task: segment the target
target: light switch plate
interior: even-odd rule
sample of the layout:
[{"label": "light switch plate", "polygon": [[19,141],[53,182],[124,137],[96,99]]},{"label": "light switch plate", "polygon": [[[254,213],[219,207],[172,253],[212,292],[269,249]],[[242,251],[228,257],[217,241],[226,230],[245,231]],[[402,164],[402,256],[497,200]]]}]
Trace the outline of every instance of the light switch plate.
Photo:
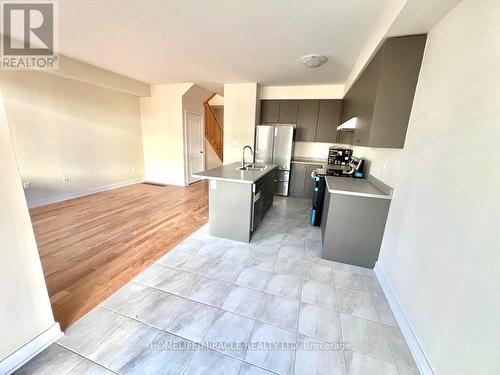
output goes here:
[{"label": "light switch plate", "polygon": [[210,185],[211,189],[215,190],[217,187],[217,180],[210,180]]}]

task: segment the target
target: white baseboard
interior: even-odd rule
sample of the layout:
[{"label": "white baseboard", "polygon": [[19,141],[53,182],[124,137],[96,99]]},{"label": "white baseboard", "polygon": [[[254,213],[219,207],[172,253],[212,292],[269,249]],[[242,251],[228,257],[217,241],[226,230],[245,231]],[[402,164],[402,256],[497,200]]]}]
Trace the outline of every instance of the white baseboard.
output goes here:
[{"label": "white baseboard", "polygon": [[31,208],[64,201],[89,195],[104,191],[127,186],[130,185],[144,182],[144,178],[140,178],[138,179],[130,180],[107,185],[100,186],[70,193],[63,194],[48,198],[40,199],[36,200],[28,201],[28,207]]},{"label": "white baseboard", "polygon": [[410,324],[390,284],[381,268],[377,263],[374,268],[374,271],[397,321],[404,337],[408,345],[421,374],[426,375],[434,375],[434,372]]},{"label": "white baseboard", "polygon": [[11,374],[20,367],[64,335],[63,334],[60,328],[59,323],[55,322],[52,326],[16,351],[1,361],[0,362],[0,374]]}]

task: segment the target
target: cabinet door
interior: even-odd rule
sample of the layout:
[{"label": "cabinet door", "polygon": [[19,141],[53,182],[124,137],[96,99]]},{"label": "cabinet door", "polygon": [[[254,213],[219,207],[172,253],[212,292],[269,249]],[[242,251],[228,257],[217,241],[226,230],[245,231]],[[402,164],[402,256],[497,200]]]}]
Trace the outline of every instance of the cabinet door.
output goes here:
[{"label": "cabinet door", "polygon": [[278,123],[287,124],[296,124],[297,122],[298,104],[298,100],[279,100],[279,108]]},{"label": "cabinet door", "polygon": [[403,148],[407,128],[426,40],[425,35],[388,38],[355,83],[345,95],[342,119],[344,121],[355,116],[358,118],[356,128],[353,137],[353,144],[375,147]]},{"label": "cabinet door", "polygon": [[314,193],[315,181],[311,176],[311,175],[314,170],[323,167],[320,165],[306,165],[306,169],[304,187],[304,196],[312,198]]},{"label": "cabinet door", "polygon": [[353,145],[368,145],[370,134],[371,123],[375,104],[376,94],[379,77],[379,73],[383,55],[383,47],[375,56],[355,83],[346,94],[344,98],[342,121],[346,121],[353,117],[357,117],[356,128],[353,135]]},{"label": "cabinet door", "polygon": [[297,125],[295,140],[305,142],[314,142],[316,137],[316,131],[318,119],[319,105],[319,100],[299,100],[298,110]]},{"label": "cabinet door", "polygon": [[342,107],[342,100],[320,100],[318,119],[317,130],[315,140],[318,142],[335,143],[337,138],[337,126],[339,125]]},{"label": "cabinet door", "polygon": [[380,69],[380,75],[377,88],[376,101],[372,118],[369,146],[376,147],[403,148],[420,69],[426,41],[426,35],[417,35],[390,39],[385,42],[385,50],[383,63]]},{"label": "cabinet door", "polygon": [[261,103],[261,123],[277,123],[278,121],[279,107],[279,101],[277,100],[262,100]]},{"label": "cabinet door", "polygon": [[306,164],[298,164],[294,163],[291,165],[290,188],[290,195],[295,196],[303,196],[305,185],[304,187],[306,172]]}]

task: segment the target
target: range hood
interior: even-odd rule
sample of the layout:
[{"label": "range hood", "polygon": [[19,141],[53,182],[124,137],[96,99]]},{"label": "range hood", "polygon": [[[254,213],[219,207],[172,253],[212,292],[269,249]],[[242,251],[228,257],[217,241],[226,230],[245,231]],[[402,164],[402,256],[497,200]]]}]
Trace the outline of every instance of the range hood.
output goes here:
[{"label": "range hood", "polygon": [[340,125],[337,128],[337,130],[349,131],[353,131],[356,129],[357,117],[352,117],[352,118],[344,122]]}]

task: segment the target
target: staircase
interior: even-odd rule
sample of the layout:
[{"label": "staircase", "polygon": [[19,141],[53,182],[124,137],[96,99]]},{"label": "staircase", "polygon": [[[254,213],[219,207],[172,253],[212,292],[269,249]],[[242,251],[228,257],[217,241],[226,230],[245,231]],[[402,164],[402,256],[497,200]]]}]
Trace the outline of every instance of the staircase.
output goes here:
[{"label": "staircase", "polygon": [[207,100],[204,103],[205,127],[205,137],[212,147],[218,156],[221,161],[223,160],[223,127],[219,123],[217,119],[213,110]]}]

